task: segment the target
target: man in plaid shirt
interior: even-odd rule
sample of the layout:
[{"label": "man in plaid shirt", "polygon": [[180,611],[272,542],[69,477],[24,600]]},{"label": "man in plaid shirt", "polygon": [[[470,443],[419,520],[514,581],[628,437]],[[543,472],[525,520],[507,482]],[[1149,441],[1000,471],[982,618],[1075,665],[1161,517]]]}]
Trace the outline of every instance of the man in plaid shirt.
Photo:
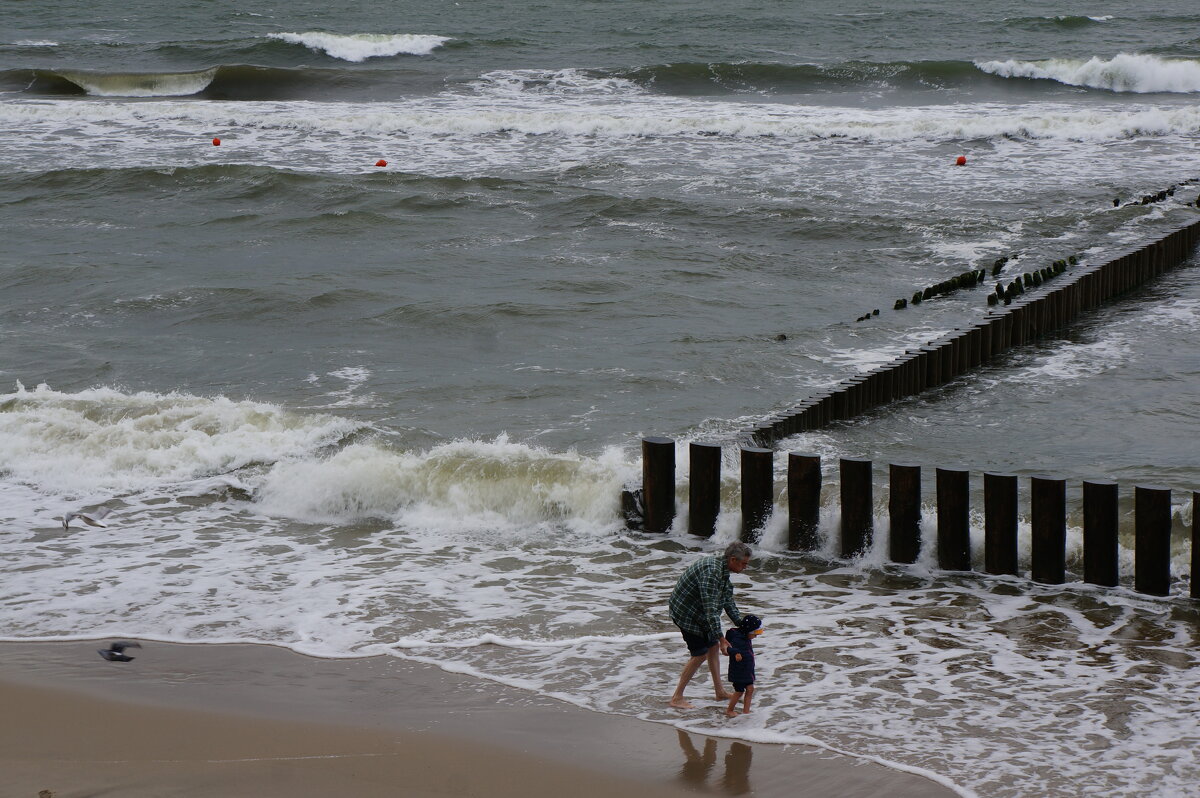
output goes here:
[{"label": "man in plaid shirt", "polygon": [[741,615],[734,601],[730,573],[741,573],[747,566],[752,553],[750,547],[738,541],[728,545],[723,554],[701,558],[685,569],[674,587],[669,604],[672,621],[679,627],[691,656],[683,668],[677,688],[669,703],[673,707],[687,709],[693,707],[684,697],[684,689],[704,662],[708,661],[716,698],[723,701],[729,698],[721,681],[719,656],[725,654],[728,644],[723,635],[720,616],[722,609],[736,626],[740,621]]}]

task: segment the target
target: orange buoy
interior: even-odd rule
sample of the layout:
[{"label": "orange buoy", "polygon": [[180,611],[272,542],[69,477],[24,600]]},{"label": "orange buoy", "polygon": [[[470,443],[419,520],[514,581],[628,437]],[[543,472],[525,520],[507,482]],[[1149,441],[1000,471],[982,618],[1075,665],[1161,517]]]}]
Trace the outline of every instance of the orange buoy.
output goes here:
[{"label": "orange buoy", "polygon": [[213,146],[220,146],[221,144],[221,140],[220,138],[214,137],[212,141]]},{"label": "orange buoy", "polygon": [[375,166],[380,167],[386,167],[388,164],[386,160],[382,159],[379,159],[375,164]]},{"label": "orange buoy", "polygon": [[966,165],[967,161],[966,156],[961,155],[956,158],[956,165],[961,166]]}]

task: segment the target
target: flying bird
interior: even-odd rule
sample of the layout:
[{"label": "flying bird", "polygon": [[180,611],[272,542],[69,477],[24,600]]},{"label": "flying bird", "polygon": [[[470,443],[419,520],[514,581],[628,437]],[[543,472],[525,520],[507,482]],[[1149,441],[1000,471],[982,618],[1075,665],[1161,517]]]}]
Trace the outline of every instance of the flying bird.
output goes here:
[{"label": "flying bird", "polygon": [[62,525],[64,529],[68,529],[69,525],[72,520],[78,519],[90,526],[103,527],[108,527],[102,520],[112,511],[107,507],[101,507],[88,513],[82,512],[71,512],[63,516],[62,521]]},{"label": "flying bird", "polygon": [[112,643],[108,649],[101,649],[97,651],[103,659],[110,661],[121,662],[127,662],[132,661],[134,657],[124,654],[124,649],[133,647],[142,648],[138,642],[118,641]]}]

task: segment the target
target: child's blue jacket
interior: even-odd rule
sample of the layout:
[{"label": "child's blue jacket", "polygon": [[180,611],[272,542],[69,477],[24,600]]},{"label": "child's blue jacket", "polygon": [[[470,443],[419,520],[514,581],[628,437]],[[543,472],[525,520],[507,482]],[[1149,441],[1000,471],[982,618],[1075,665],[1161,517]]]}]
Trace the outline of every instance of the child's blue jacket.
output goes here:
[{"label": "child's blue jacket", "polygon": [[[740,684],[753,684],[755,679],[755,672],[754,655],[751,637],[737,628],[730,628],[725,635],[728,645],[729,666],[728,671],[728,679],[732,682]],[[743,659],[739,662],[734,655],[740,653]]]}]

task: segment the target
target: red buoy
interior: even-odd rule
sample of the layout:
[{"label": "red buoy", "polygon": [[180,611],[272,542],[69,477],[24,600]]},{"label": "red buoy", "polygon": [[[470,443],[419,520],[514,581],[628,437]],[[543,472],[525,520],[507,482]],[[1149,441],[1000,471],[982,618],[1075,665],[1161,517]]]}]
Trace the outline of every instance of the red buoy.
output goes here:
[{"label": "red buoy", "polygon": [[967,161],[966,156],[961,155],[956,158],[956,165],[961,166],[966,165]]},{"label": "red buoy", "polygon": [[213,137],[212,142],[213,146],[220,146],[221,144],[221,139],[219,138]]},{"label": "red buoy", "polygon": [[380,167],[386,167],[388,164],[386,160],[382,159],[379,159],[375,164],[375,166]]}]

